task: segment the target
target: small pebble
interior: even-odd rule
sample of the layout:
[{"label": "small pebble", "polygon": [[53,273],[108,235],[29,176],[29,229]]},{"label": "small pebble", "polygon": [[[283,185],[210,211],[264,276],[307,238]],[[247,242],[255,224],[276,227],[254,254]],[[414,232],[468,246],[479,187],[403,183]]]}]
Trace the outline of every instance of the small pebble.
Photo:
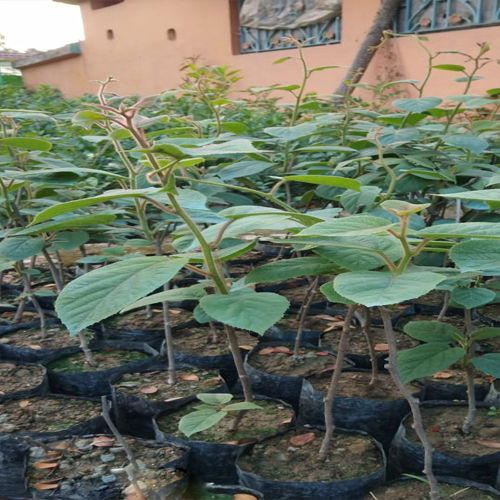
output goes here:
[{"label": "small pebble", "polygon": [[30,458],[33,459],[38,459],[46,457],[46,451],[41,447],[34,446],[36,447],[30,447]]},{"label": "small pebble", "polygon": [[112,475],[114,474],[111,474],[107,475],[101,476],[101,481],[106,484],[110,484],[116,482],[116,476]]},{"label": "small pebble", "polygon": [[101,461],[106,463],[114,461],[116,457],[114,454],[110,453],[108,454],[104,454],[100,455],[100,457]]},{"label": "small pebble", "polygon": [[94,468],[94,473],[99,474],[104,474],[107,470],[107,466],[104,464],[102,464],[95,467]]},{"label": "small pebble", "polygon": [[75,443],[76,448],[82,451],[87,451],[91,449],[92,449],[91,441],[82,439],[84,440],[77,440]]},{"label": "small pebble", "polygon": [[111,454],[112,453],[121,453],[125,452],[125,449],[123,447],[119,446],[117,447],[113,447],[109,448]]},{"label": "small pebble", "polygon": [[19,377],[20,378],[25,378],[29,376],[30,376],[30,371],[24,368],[21,368],[15,372],[15,376]]},{"label": "small pebble", "polygon": [[8,422],[9,418],[10,417],[6,414],[0,414],[0,424],[3,423]]}]

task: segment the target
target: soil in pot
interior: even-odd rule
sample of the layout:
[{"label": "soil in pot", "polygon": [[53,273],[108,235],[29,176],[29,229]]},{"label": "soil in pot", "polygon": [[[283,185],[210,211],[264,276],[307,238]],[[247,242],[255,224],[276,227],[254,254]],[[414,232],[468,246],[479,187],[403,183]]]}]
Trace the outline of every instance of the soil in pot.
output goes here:
[{"label": "soil in pot", "polygon": [[[132,330],[164,330],[163,314],[162,309],[155,306],[152,309],[152,316],[148,318],[145,309],[136,310],[126,314],[116,315],[105,322],[106,326],[117,329]],[[192,320],[192,312],[171,308],[169,317],[171,328]]]},{"label": "soil in pot", "polygon": [[[255,400],[254,402],[262,408],[243,412],[233,412],[208,429],[195,434],[190,438],[195,440],[225,444],[243,444],[256,441],[275,434],[288,428],[294,417],[294,412],[290,407],[280,402],[268,400]],[[184,406],[179,410],[174,412],[161,414],[156,420],[159,428],[163,433],[185,439],[185,435],[178,430],[179,421],[183,416],[196,410],[201,402],[195,401]],[[240,414],[240,420],[236,430],[234,430],[234,419]]]},{"label": "soil in pot", "polygon": [[18,364],[6,362],[2,362],[0,365],[0,377],[2,382],[0,394],[3,395],[16,392],[31,390],[37,388],[43,382],[46,372],[45,368],[41,365],[23,364]]},{"label": "soil in pot", "polygon": [[483,306],[479,309],[478,313],[488,321],[495,323],[500,323],[500,304],[491,304]]},{"label": "soil in pot", "polygon": [[177,371],[177,382],[173,385],[168,384],[167,372],[163,371],[157,371],[142,373],[135,373],[125,374],[118,380],[112,383],[113,387],[122,392],[151,400],[162,401],[190,396],[199,393],[209,392],[221,386],[224,382],[216,371],[211,371],[198,368],[190,368]]},{"label": "soil in pot", "polygon": [[[364,355],[368,356],[369,352],[368,346],[365,335],[361,329],[356,327],[351,329],[348,348],[347,349],[349,353]],[[377,354],[388,356],[388,346],[386,336],[383,328],[371,327],[371,337]],[[341,329],[343,325],[343,320],[341,320],[336,328],[325,332],[321,339],[321,345],[330,347],[334,349],[337,348],[340,339]],[[397,346],[400,350],[417,346],[418,342],[402,332],[395,332]]]},{"label": "soil in pot", "polygon": [[[80,346],[80,341],[78,336],[70,336],[67,330],[61,327],[48,328],[44,338],[39,329],[33,328],[20,330],[4,335],[0,338],[0,342],[12,346],[29,348],[34,350],[47,349],[54,349],[72,346]],[[93,335],[91,332],[86,331],[87,340],[90,341]]]},{"label": "soil in pot", "polygon": [[[230,352],[226,335],[223,329],[216,328],[216,340],[213,335],[208,326],[203,326],[199,326],[186,328],[173,332],[174,345],[174,349],[183,353],[198,356],[211,356],[227,354]],[[248,332],[241,330],[234,330],[237,337],[238,344],[241,348],[249,350],[258,343],[258,338],[253,336]]]},{"label": "soil in pot", "polygon": [[267,346],[255,351],[248,361],[251,366],[264,372],[279,375],[302,377],[306,378],[312,375],[333,369],[336,361],[335,355],[330,352],[315,348],[302,347],[299,351],[299,356],[295,359],[292,346],[278,345],[274,346]]},{"label": "soil in pot", "polygon": [[[369,493],[363,500],[400,500],[404,499],[419,500],[429,500],[429,487],[427,483],[423,481],[413,480],[401,481],[378,487]],[[442,500],[493,500],[499,496],[468,486],[461,486],[453,484],[439,483],[439,489]]]},{"label": "soil in pot", "polygon": [[[54,485],[54,490],[60,492],[76,487],[83,482],[89,482],[98,486],[115,484],[124,496],[133,495],[134,489],[130,485],[125,468],[129,463],[124,448],[112,437],[101,435],[96,437],[67,439],[47,443],[48,448],[31,448],[27,477],[29,484],[36,489],[45,489],[47,484]],[[158,469],[163,465],[180,459],[185,451],[173,446],[160,446],[156,443],[130,438],[125,439],[141,468],[137,475],[138,484],[148,499],[147,493],[159,489],[177,481],[183,477],[184,473],[173,469]]]},{"label": "soil in pot", "polygon": [[90,371],[104,370],[148,359],[149,355],[143,352],[131,350],[125,350],[105,348],[98,351],[92,351],[92,356],[96,362],[96,366],[90,366],[86,361],[83,353],[78,353],[63,357],[51,362],[47,365],[48,370],[67,373],[74,373]]},{"label": "soil in pot", "polygon": [[[390,375],[386,373],[379,373],[374,384],[370,386],[371,372],[353,371],[343,371],[338,383],[337,396],[362,398],[385,401],[389,401],[403,398],[399,390],[394,383]],[[326,393],[329,386],[333,369],[326,372],[306,378],[312,385],[315,390]],[[415,394],[421,392],[421,387],[417,385],[408,384],[409,389]]]},{"label": "soil in pot", "polygon": [[253,446],[251,454],[245,454],[239,459],[238,464],[242,470],[251,472],[271,480],[289,482],[331,482],[362,477],[370,474],[384,467],[384,463],[380,452],[371,438],[354,434],[335,433],[331,441],[325,461],[320,460],[318,454],[324,433],[318,430],[298,428],[258,443]]},{"label": "soil in pot", "polygon": [[[470,458],[487,455],[497,452],[500,441],[500,416],[486,408],[478,408],[471,433],[466,435],[460,430],[468,409],[464,406],[439,406],[435,407],[421,407],[424,426],[430,441],[435,450],[448,456],[459,458]],[[419,444],[419,440],[411,425],[411,419],[406,419],[405,424],[406,436],[411,442]]]},{"label": "soil in pot", "polygon": [[[340,324],[343,322],[343,316],[339,315],[332,316],[325,314],[310,314],[305,317],[303,325],[303,329],[307,331],[318,331],[322,332],[327,330],[330,326]],[[299,326],[298,313],[289,313],[284,315],[284,317],[276,323],[276,326],[282,330],[297,330]]]},{"label": "soil in pot", "polygon": [[17,432],[54,432],[64,430],[101,414],[101,404],[90,400],[48,397],[32,397],[27,399],[9,399],[0,401],[0,432],[8,433]]}]

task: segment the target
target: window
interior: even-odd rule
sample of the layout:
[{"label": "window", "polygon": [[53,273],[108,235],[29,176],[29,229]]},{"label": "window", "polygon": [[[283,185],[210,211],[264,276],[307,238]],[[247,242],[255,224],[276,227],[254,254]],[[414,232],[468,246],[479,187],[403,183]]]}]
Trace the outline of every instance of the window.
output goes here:
[{"label": "window", "polygon": [[[243,26],[240,21],[245,2],[256,2],[260,0],[231,0],[231,23],[233,27],[233,52],[242,54],[285,49],[296,47],[293,43],[284,43],[282,38],[291,37],[298,39],[307,46],[313,46],[331,44],[340,42],[341,30],[340,0],[329,0],[329,5],[337,5],[339,9],[331,11],[335,17],[325,16],[329,18],[310,24],[304,23],[297,27],[292,26],[300,23],[291,22],[288,29],[284,23],[290,22],[291,17],[295,14],[300,17],[302,11],[309,8],[311,2],[307,3],[303,0],[291,2],[287,0],[282,0],[276,3],[276,9],[279,13],[273,26],[273,19],[263,18],[262,23],[266,27],[261,27],[258,21],[247,26]],[[283,14],[287,11],[289,15],[287,20]],[[317,4],[323,5],[324,1]]]},{"label": "window", "polygon": [[427,32],[481,26],[500,23],[500,0],[402,0],[402,6],[395,23],[395,31],[401,33]]}]

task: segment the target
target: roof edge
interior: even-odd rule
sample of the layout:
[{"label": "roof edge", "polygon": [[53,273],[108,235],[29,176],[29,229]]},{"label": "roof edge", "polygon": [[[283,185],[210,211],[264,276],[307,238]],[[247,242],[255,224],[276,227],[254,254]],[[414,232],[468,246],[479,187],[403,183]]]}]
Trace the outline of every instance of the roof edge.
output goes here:
[{"label": "roof edge", "polygon": [[34,54],[30,54],[25,57],[12,62],[13,67],[22,69],[28,67],[41,64],[50,63],[59,60],[80,56],[82,53],[80,42],[75,42],[56,49],[51,50]]}]

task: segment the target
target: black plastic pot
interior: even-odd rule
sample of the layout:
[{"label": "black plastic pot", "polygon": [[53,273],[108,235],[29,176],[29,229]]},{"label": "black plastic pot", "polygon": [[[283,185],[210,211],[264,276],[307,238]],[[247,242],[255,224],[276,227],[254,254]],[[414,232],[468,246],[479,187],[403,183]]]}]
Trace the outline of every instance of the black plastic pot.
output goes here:
[{"label": "black plastic pot", "polygon": [[0,436],[0,493],[3,499],[10,500],[24,500],[31,497],[27,488],[27,484],[25,478],[26,463],[29,450],[29,445],[22,441],[9,436]]},{"label": "black plastic pot", "polygon": [[[0,336],[24,329],[40,328],[41,324],[40,321],[35,321],[31,322],[25,323],[20,323],[5,325],[0,325]],[[59,320],[55,318],[46,318],[46,326],[56,326],[61,324]]]},{"label": "black plastic pot", "polygon": [[65,356],[77,353],[81,349],[77,346],[70,346],[59,349],[42,349],[38,350],[25,347],[12,346],[0,342],[0,359],[4,360],[24,362],[39,363],[45,364]]},{"label": "black plastic pot", "polygon": [[93,397],[110,394],[111,387],[109,382],[111,378],[120,374],[133,372],[148,371],[156,369],[160,365],[164,365],[157,356],[158,353],[147,344],[139,343],[112,341],[100,341],[91,343],[92,350],[96,350],[105,348],[131,350],[140,351],[150,355],[150,358],[116,367],[104,370],[100,370],[83,372],[60,372],[52,370],[48,370],[49,384],[51,392],[72,395]]},{"label": "black plastic pot", "polygon": [[[463,401],[467,400],[467,389],[466,385],[460,384],[453,384],[426,379],[419,379],[418,381],[424,389],[424,401],[433,400],[450,401],[463,400]],[[482,385],[476,385],[474,389],[476,401],[483,401],[489,393],[489,384],[484,384]]]},{"label": "black plastic pot", "polygon": [[[436,451],[433,454],[433,470],[436,475],[464,479],[482,483],[500,490],[500,451],[478,457],[468,458],[453,457]],[[389,460],[392,468],[399,473],[421,474],[424,467],[424,451],[421,445],[409,441],[406,437],[404,422],[412,415],[407,415],[403,420],[395,435],[390,447]],[[428,402],[422,403],[422,407],[449,406],[465,406],[465,404],[449,402]]]},{"label": "black plastic pot", "polygon": [[[345,500],[355,500],[362,499],[371,490],[385,481],[386,467],[386,460],[384,451],[380,443],[375,442],[383,459],[384,464],[382,468],[366,476],[354,479],[343,480],[332,482],[295,482],[271,480],[251,472],[245,471],[237,464],[237,470],[241,484],[262,493],[265,500],[322,500],[326,499]],[[340,433],[366,435],[361,432],[336,429]],[[241,452],[240,456],[247,453],[251,453],[253,446],[251,445]],[[260,443],[265,443],[265,439]]]},{"label": "black plastic pot", "polygon": [[[283,330],[275,326],[273,326],[265,332],[261,338],[261,342],[269,342],[292,343],[295,341],[297,333],[296,331]],[[323,332],[319,331],[302,331],[302,342],[312,345],[316,347],[319,346],[321,335],[322,337]]]},{"label": "black plastic pot", "polygon": [[[372,436],[383,445],[384,449],[387,450],[393,437],[397,430],[403,417],[407,414],[409,407],[405,400],[385,401],[378,401],[359,398],[335,397],[334,400],[332,414],[335,425],[343,429],[363,431]],[[298,425],[324,426],[325,422],[324,415],[324,393],[316,391],[308,381],[304,381],[301,392],[297,421]]]}]

